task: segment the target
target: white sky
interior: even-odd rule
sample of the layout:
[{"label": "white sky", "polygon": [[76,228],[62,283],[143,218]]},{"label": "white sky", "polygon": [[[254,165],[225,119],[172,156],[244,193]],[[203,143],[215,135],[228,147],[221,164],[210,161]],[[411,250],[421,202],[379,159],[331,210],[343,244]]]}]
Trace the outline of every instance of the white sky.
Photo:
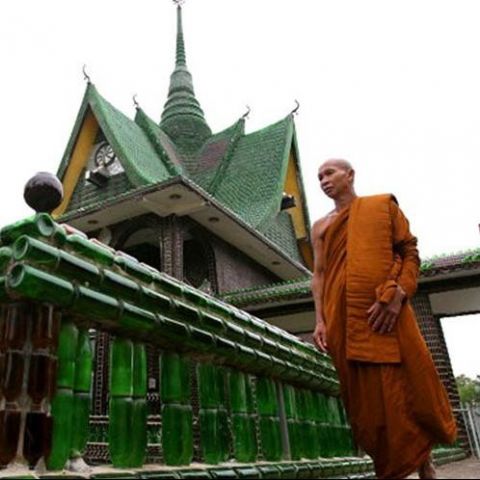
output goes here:
[{"label": "white sky", "polygon": [[[184,7],[184,25],[188,65],[193,77],[197,97],[214,132],[226,128],[244,113],[246,103],[253,109],[246,126],[249,132],[287,116],[297,98],[302,103],[296,121],[304,177],[312,221],[331,208],[317,187],[316,172],[320,162],[331,156],[348,158],[357,169],[357,193],[362,194],[395,192],[418,238],[422,257],[479,247],[480,111],[479,4],[476,0],[441,1],[243,0],[188,0]],[[85,88],[81,70],[83,63],[103,97],[133,118],[132,94],[137,93],[142,108],[154,119],[160,118],[174,61],[175,9],[170,0],[41,0],[20,0],[0,3],[0,124],[3,173],[0,177],[1,226],[30,213],[22,198],[23,185],[38,170],[56,171],[70,134]],[[467,352],[451,348],[452,356],[463,358],[465,367],[480,363],[479,349]],[[480,339],[480,318],[469,324],[470,335]]]}]

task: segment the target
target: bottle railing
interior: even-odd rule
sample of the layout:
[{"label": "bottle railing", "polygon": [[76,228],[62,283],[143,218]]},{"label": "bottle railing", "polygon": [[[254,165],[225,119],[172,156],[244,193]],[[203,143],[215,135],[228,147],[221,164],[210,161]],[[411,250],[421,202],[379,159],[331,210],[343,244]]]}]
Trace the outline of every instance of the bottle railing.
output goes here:
[{"label": "bottle railing", "polygon": [[[284,331],[198,291],[129,257],[56,224],[45,214],[0,230],[0,302],[0,466],[22,461],[34,466],[42,457],[50,470],[62,470],[69,460],[82,457],[91,445],[104,445],[108,451],[108,462],[119,468],[139,468],[150,460],[148,453],[153,445],[159,449],[163,464],[171,466],[189,465],[198,449],[202,463],[214,465],[230,460],[251,465],[260,460],[270,462],[352,456],[355,451],[350,430],[338,395],[339,385],[329,358]],[[108,411],[106,416],[94,417],[92,409],[92,378],[95,370],[105,366],[94,364],[94,348],[89,336],[93,330],[110,333],[108,371]],[[159,374],[156,380],[161,406],[160,416],[149,417],[147,396],[149,378],[146,345],[156,347]]]}]

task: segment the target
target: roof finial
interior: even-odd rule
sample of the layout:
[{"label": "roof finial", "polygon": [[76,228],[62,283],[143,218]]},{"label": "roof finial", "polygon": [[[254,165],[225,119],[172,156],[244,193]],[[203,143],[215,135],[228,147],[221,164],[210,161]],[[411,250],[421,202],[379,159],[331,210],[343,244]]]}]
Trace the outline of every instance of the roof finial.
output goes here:
[{"label": "roof finial", "polygon": [[182,11],[181,6],[185,0],[172,0],[177,6],[177,34],[176,57],[176,66],[186,66],[186,58],[184,40],[183,34],[182,17]]},{"label": "roof finial", "polygon": [[87,74],[86,69],[86,64],[84,64],[82,70],[82,71],[84,75],[84,80],[86,80],[88,84],[90,84],[92,83],[89,75]]},{"label": "roof finial", "polygon": [[242,119],[248,119],[249,117],[250,111],[251,113],[251,109],[248,104],[247,106],[246,104],[246,110],[247,108],[246,112],[242,115]]},{"label": "roof finial", "polygon": [[296,104],[295,108],[291,111],[292,116],[293,115],[297,115],[300,107],[300,103],[296,99],[294,100]]},{"label": "roof finial", "polygon": [[136,109],[138,110],[140,108],[139,104],[137,100],[137,94],[134,94],[132,98],[133,99],[133,103]]}]

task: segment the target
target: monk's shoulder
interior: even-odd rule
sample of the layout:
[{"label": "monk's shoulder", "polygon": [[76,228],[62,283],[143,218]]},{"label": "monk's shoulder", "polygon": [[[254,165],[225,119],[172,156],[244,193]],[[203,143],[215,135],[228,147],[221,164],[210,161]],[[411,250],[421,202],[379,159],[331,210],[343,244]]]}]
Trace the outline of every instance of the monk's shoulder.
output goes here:
[{"label": "monk's shoulder", "polygon": [[378,194],[367,196],[363,196],[359,198],[364,202],[375,203],[389,203],[393,201],[394,203],[398,205],[398,201],[394,194],[390,193],[381,193],[383,194]]},{"label": "monk's shoulder", "polygon": [[330,222],[331,216],[332,215],[328,214],[315,221],[315,222],[312,228],[312,238],[313,242],[321,240],[325,231],[328,226]]}]

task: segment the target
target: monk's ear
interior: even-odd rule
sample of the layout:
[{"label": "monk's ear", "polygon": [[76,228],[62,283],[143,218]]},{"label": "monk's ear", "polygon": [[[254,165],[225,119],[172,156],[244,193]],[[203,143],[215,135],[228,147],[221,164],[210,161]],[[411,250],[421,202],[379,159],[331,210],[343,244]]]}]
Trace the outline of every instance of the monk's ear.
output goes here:
[{"label": "monk's ear", "polygon": [[354,169],[351,168],[348,172],[348,178],[351,184],[355,183],[354,182],[355,177],[355,173]]}]

